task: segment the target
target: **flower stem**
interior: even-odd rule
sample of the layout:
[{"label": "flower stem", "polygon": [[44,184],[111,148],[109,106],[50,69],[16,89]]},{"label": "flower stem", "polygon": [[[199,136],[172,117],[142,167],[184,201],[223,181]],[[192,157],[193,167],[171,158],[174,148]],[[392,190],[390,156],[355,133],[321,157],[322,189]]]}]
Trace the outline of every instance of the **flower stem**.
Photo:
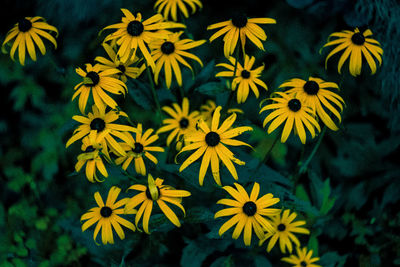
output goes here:
[{"label": "flower stem", "polygon": [[299,172],[300,174],[304,173],[307,169],[308,166],[315,154],[318,149],[325,134],[327,128],[326,125],[323,128],[321,133],[316,144],[313,149],[311,153],[304,163],[304,164],[301,165]]},{"label": "flower stem", "polygon": [[177,97],[177,100],[180,102],[182,102],[184,97],[185,97],[184,90],[182,86],[178,86],[179,88],[177,91],[179,90],[179,97]]},{"label": "flower stem", "polygon": [[159,101],[157,96],[155,87],[152,75],[149,67],[146,61],[147,60],[144,60],[146,67],[146,69],[149,81],[150,81],[152,93],[155,103],[156,104],[157,112],[159,115],[159,116],[161,115],[161,111]]},{"label": "flower stem", "polygon": [[299,177],[300,179],[301,174],[305,173],[309,164],[314,156],[320,145],[325,134],[327,128],[325,124],[322,130],[321,134],[320,134],[316,144],[307,159],[303,162],[304,153],[305,149],[305,146],[303,146],[296,170],[295,174],[292,179],[294,183],[293,190],[294,193],[295,191],[298,183]]},{"label": "flower stem", "polygon": [[231,103],[234,97],[235,89],[234,91],[232,86],[233,84],[233,80],[235,79],[236,75],[237,68],[239,57],[240,48],[240,44],[236,47],[235,52],[235,64],[233,73],[232,77],[231,88],[230,87],[231,91],[228,99],[227,106],[230,107],[231,105]]},{"label": "flower stem", "polygon": [[262,162],[265,164],[267,163],[270,157],[272,151],[278,140],[280,136],[280,134],[277,134],[271,146],[265,156]]}]

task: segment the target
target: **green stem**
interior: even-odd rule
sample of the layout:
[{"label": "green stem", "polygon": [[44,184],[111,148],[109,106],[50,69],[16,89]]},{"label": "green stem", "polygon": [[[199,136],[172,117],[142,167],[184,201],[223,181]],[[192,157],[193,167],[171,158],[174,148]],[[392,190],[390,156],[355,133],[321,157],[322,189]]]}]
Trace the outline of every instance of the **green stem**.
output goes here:
[{"label": "green stem", "polygon": [[[188,38],[193,40],[193,35],[186,29],[188,28],[185,28],[185,32],[188,37]],[[181,13],[180,12],[180,17],[183,24],[186,25],[186,20],[183,14]]]},{"label": "green stem", "polygon": [[146,60],[145,61],[146,69],[149,81],[150,81],[152,93],[156,106],[157,110],[157,112],[160,116],[161,113],[161,110],[158,98],[157,96],[155,87],[152,75],[151,74],[149,67]]},{"label": "green stem", "polygon": [[265,164],[267,163],[270,157],[272,151],[278,140],[280,136],[280,134],[277,134],[271,146],[265,156],[262,162]]},{"label": "green stem", "polygon": [[227,106],[230,107],[231,105],[231,103],[234,97],[235,91],[232,86],[233,86],[233,80],[235,79],[237,68],[239,57],[240,48],[240,44],[236,47],[235,52],[235,64],[233,73],[232,77],[231,88],[230,87],[231,91],[228,99]]},{"label": "green stem", "polygon": [[179,99],[177,96],[177,100],[180,102],[182,102],[184,97],[185,97],[184,90],[182,86],[178,86],[179,88]]},{"label": "green stem", "polygon": [[304,173],[306,171],[309,164],[314,156],[320,145],[327,129],[326,124],[323,128],[321,133],[316,144],[313,149],[311,153],[304,163],[305,164],[302,164],[300,168],[299,173],[300,174]]},{"label": "green stem", "polygon": [[317,142],[312,151],[308,157],[303,164],[303,159],[305,150],[305,146],[302,147],[302,149],[300,157],[297,165],[295,174],[292,179],[294,184],[293,187],[293,192],[294,194],[298,183],[298,181],[301,175],[306,172],[308,166],[314,156],[320,145],[325,134],[327,128],[325,125],[324,127],[317,141]]}]

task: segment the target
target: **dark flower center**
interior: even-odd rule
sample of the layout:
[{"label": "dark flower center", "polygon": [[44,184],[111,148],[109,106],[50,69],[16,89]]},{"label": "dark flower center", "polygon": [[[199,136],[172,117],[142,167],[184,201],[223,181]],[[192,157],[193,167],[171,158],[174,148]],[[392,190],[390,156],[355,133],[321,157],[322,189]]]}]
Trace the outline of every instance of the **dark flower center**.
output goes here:
[{"label": "dark flower center", "polygon": [[85,151],[85,153],[89,153],[95,151],[95,148],[92,146],[88,146]]},{"label": "dark flower center", "polygon": [[105,206],[101,208],[100,213],[102,217],[106,218],[110,217],[112,213],[112,209],[109,207]]},{"label": "dark flower center", "polygon": [[131,150],[135,153],[139,153],[143,152],[144,148],[143,145],[137,142],[134,143],[134,148]]},{"label": "dark flower center", "polygon": [[[153,200],[150,192],[148,186],[145,192],[146,196],[149,200]],[[160,190],[158,186],[157,187],[158,194],[160,197]]]},{"label": "dark flower center", "polygon": [[315,95],[317,94],[319,90],[319,86],[317,82],[313,81],[308,81],[304,84],[303,88],[305,92],[309,95]]},{"label": "dark flower center", "polygon": [[99,118],[96,118],[91,121],[90,126],[91,130],[97,130],[99,132],[103,131],[105,128],[105,123],[103,119]]},{"label": "dark flower center", "polygon": [[124,65],[120,65],[116,67],[118,68],[117,69],[120,71],[122,72],[120,73],[125,73],[126,69]]},{"label": "dark flower center", "polygon": [[248,20],[246,15],[242,14],[236,14],[232,17],[232,21],[231,19],[233,25],[238,28],[242,28],[246,26]]},{"label": "dark flower center", "polygon": [[218,145],[220,141],[220,136],[215,132],[210,131],[207,135],[206,134],[205,140],[208,146],[213,146],[211,147]]},{"label": "dark flower center", "polygon": [[189,126],[189,120],[185,118],[182,118],[179,122],[180,128],[185,129]]},{"label": "dark flower center", "polygon": [[307,267],[307,263],[305,261],[301,261],[300,264],[302,267]]},{"label": "dark flower center", "polygon": [[92,83],[88,85],[94,86],[98,84],[100,79],[99,75],[97,75],[99,74],[93,71],[91,71],[87,73],[86,76],[87,77],[91,79]]},{"label": "dark flower center", "polygon": [[23,18],[25,19],[20,20],[18,24],[19,31],[24,32],[26,32],[32,28],[32,24],[30,20]]},{"label": "dark flower center", "polygon": [[351,38],[352,42],[357,45],[363,45],[365,41],[365,38],[362,33],[358,32],[359,33],[354,33]]},{"label": "dark flower center", "polygon": [[247,202],[246,202],[243,207],[243,211],[246,215],[251,216],[252,216],[256,213],[257,209],[257,207],[255,203],[251,201]]},{"label": "dark flower center", "polygon": [[138,21],[135,20],[130,22],[127,27],[127,32],[132,36],[138,36],[144,31],[144,27],[142,23]]},{"label": "dark flower center", "polygon": [[163,53],[168,55],[174,52],[175,48],[174,44],[171,42],[168,41],[164,42],[161,46],[161,50]]},{"label": "dark flower center", "polygon": [[280,232],[285,231],[286,227],[285,225],[281,223],[281,225],[280,223],[277,227],[278,231],[282,231]]},{"label": "dark flower center", "polygon": [[296,112],[300,110],[301,108],[301,102],[297,99],[292,99],[288,102],[288,106],[290,110]]},{"label": "dark flower center", "polygon": [[248,79],[250,76],[250,72],[246,70],[242,70],[241,74],[242,78]]}]

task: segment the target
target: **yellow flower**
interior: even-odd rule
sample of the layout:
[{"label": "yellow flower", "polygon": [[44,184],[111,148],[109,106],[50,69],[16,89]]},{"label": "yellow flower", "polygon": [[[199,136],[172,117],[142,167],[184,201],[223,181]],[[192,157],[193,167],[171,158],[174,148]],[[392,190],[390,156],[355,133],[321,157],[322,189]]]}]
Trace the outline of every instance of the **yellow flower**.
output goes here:
[{"label": "yellow flower", "polygon": [[[352,76],[360,75],[362,67],[362,55],[364,56],[371,70],[371,74],[375,74],[377,69],[375,60],[376,58],[381,66],[383,52],[379,42],[371,38],[372,31],[368,29],[362,33],[361,33],[357,27],[354,31],[350,31],[346,30],[341,32],[337,32],[333,33],[329,36],[328,41],[322,48],[329,46],[336,45],[338,46],[330,52],[327,57],[325,63],[325,68],[327,68],[327,63],[330,57],[343,50],[344,51],[339,60],[338,67],[338,72],[341,73],[341,69],[345,61],[350,57],[349,62],[349,70]],[[336,37],[337,39],[331,41],[330,37]]]},{"label": "yellow flower", "polygon": [[124,83],[128,82],[127,81],[127,76],[136,79],[142,73],[145,68],[144,63],[141,68],[135,67],[130,66],[135,63],[139,60],[136,56],[134,59],[130,59],[125,62],[121,62],[118,58],[114,50],[111,46],[104,42],[102,45],[110,59],[108,59],[99,56],[95,58],[95,61],[100,63],[98,68],[103,71],[110,69],[119,71],[114,75]]},{"label": "yellow flower", "polygon": [[317,257],[312,257],[313,251],[314,250],[307,251],[306,247],[303,248],[297,247],[296,246],[297,256],[292,254],[288,257],[285,257],[281,259],[281,260],[294,265],[292,266],[295,267],[322,267],[319,265],[313,263],[317,261],[321,258]]},{"label": "yellow flower", "polygon": [[[309,77],[308,81],[296,78],[290,80],[286,82],[279,86],[279,88],[288,87],[293,87],[285,92],[285,93],[294,95],[312,109],[318,116],[327,127],[335,131],[339,129],[327,113],[324,108],[326,108],[336,116],[340,124],[341,120],[341,115],[337,109],[339,108],[341,113],[343,111],[343,107],[344,101],[338,94],[332,92],[327,88],[334,88],[339,89],[338,84],[331,82],[326,82],[322,79],[318,78]],[[331,106],[333,102],[337,107]]]},{"label": "yellow flower", "polygon": [[126,135],[129,141],[120,145],[125,149],[127,155],[117,158],[115,162],[119,165],[123,163],[122,167],[125,171],[133,159],[134,161],[135,169],[137,173],[142,175],[146,175],[146,168],[144,162],[144,156],[150,160],[156,165],[159,161],[150,153],[151,151],[156,152],[164,152],[163,148],[156,146],[148,146],[158,139],[158,135],[151,135],[154,129],[149,129],[142,134],[142,124],[139,123],[136,129],[136,141],[129,132]]},{"label": "yellow flower", "polygon": [[137,51],[139,49],[147,62],[155,70],[155,64],[146,46],[147,45],[156,39],[164,39],[168,37],[169,32],[164,29],[177,28],[185,28],[186,26],[180,23],[168,22],[164,22],[162,15],[158,14],[155,15],[146,20],[142,21],[142,17],[141,13],[137,13],[135,17],[128,9],[121,9],[125,16],[121,20],[122,22],[105,27],[103,30],[108,29],[117,29],[114,33],[110,34],[105,38],[104,42],[113,41],[111,40],[117,39],[117,45],[119,45],[119,49],[117,55],[123,63],[130,59],[134,59]]},{"label": "yellow flower", "polygon": [[[93,105],[92,107],[93,113],[89,112],[87,116],[82,116],[76,115],[71,118],[76,121],[82,123],[74,132],[73,136],[67,141],[66,146],[67,147],[76,141],[88,135],[93,132],[95,133],[95,142],[102,144],[103,148],[105,148],[108,146],[119,155],[126,155],[125,150],[121,146],[114,138],[114,136],[126,142],[130,142],[128,138],[123,132],[135,132],[136,130],[134,127],[112,123],[119,118],[119,116],[116,111],[112,110],[106,113],[104,109],[100,109]],[[128,116],[124,113],[120,112],[121,115]]]},{"label": "yellow flower", "polygon": [[218,106],[214,112],[212,120],[211,127],[208,127],[206,123],[201,119],[198,124],[200,131],[193,132],[184,138],[185,140],[191,144],[187,145],[180,151],[178,155],[183,152],[192,150],[196,150],[193,154],[188,157],[182,164],[179,170],[180,172],[197,160],[202,156],[202,160],[199,172],[199,185],[203,185],[205,175],[210,164],[211,163],[212,174],[216,183],[221,186],[220,171],[219,165],[221,160],[236,181],[239,179],[235,168],[233,162],[240,165],[244,165],[245,162],[238,160],[234,155],[226,146],[241,146],[243,145],[251,147],[251,146],[241,141],[233,139],[234,138],[246,131],[252,131],[251,127],[244,126],[235,128],[231,128],[236,119],[236,114],[231,115],[219,126],[221,106]]},{"label": "yellow flower", "polygon": [[[117,202],[115,202],[121,190],[120,188],[113,186],[109,191],[107,199],[105,205],[99,192],[94,193],[94,197],[98,206],[91,209],[88,212],[81,216],[81,221],[87,220],[82,226],[82,231],[84,231],[97,222],[94,232],[93,238],[96,243],[96,238],[100,230],[101,230],[102,243],[105,244],[109,243],[114,244],[113,231],[114,229],[121,240],[125,238],[125,235],[121,225],[135,231],[135,226],[130,222],[119,216],[124,213],[124,208],[119,208],[127,203],[128,198],[121,199]],[[135,214],[137,210],[126,210],[124,214]]]},{"label": "yellow flower", "polygon": [[309,230],[300,226],[307,224],[305,221],[293,221],[298,215],[293,211],[290,215],[290,210],[286,209],[283,213],[272,218],[272,225],[273,231],[268,231],[264,238],[260,240],[259,245],[261,246],[269,237],[270,239],[267,248],[267,250],[269,253],[276,243],[279,238],[279,242],[281,253],[286,253],[286,246],[289,253],[292,253],[292,241],[296,247],[300,247],[300,243],[297,237],[292,233],[310,234]]},{"label": "yellow flower", "polygon": [[182,210],[185,216],[185,210],[181,203],[181,198],[191,196],[190,192],[183,190],[176,190],[172,187],[167,185],[163,185],[163,179],[158,178],[154,181],[153,177],[149,173],[148,178],[148,186],[138,184],[132,185],[129,189],[140,191],[142,192],[140,193],[129,199],[130,200],[126,203],[125,210],[130,210],[134,208],[141,203],[142,203],[137,213],[135,219],[136,227],[143,214],[143,230],[149,235],[149,230],[148,226],[154,202],[156,202],[161,210],[165,215],[175,226],[180,227],[181,225],[180,221],[171,208],[170,209],[166,203],[167,202],[177,206]]},{"label": "yellow flower", "polygon": [[174,110],[170,106],[165,106],[161,109],[169,114],[173,118],[168,118],[163,120],[163,125],[159,130],[158,128],[157,134],[165,132],[172,131],[167,138],[167,146],[169,146],[174,138],[178,141],[183,141],[179,139],[181,136],[184,137],[189,133],[196,130],[196,124],[198,120],[199,116],[199,111],[194,111],[189,114],[189,100],[185,97],[182,102],[182,109],[177,103],[173,103]]},{"label": "yellow flower", "polygon": [[[75,166],[76,172],[79,172],[86,163],[86,176],[89,181],[93,183],[96,181],[99,182],[105,181],[97,178],[96,170],[99,170],[104,177],[108,177],[108,173],[105,167],[99,152],[106,151],[102,149],[102,145],[96,142],[96,134],[93,130],[91,133],[82,140],[82,146],[81,148],[83,152],[77,157],[78,161]],[[103,152],[107,158],[108,153]]]},{"label": "yellow flower", "polygon": [[222,28],[211,36],[209,40],[211,42],[217,38],[225,34],[224,39],[224,54],[227,59],[234,52],[239,38],[241,42],[242,48],[244,50],[246,39],[246,37],[250,39],[259,49],[264,50],[263,43],[259,40],[265,41],[267,37],[263,29],[256,24],[275,24],[277,20],[269,18],[248,18],[243,14],[237,14],[230,20],[213,24],[207,27],[207,30]]},{"label": "yellow flower", "polygon": [[252,56],[251,58],[247,55],[245,55],[244,67],[237,61],[236,71],[235,75],[233,74],[235,69],[236,59],[232,57],[229,57],[229,60],[232,65],[224,63],[217,64],[216,66],[226,67],[229,71],[223,71],[216,74],[216,77],[228,77],[230,78],[235,77],[232,82],[232,90],[237,90],[237,103],[239,104],[245,102],[248,96],[249,92],[249,87],[258,99],[259,93],[257,86],[258,85],[262,87],[266,90],[268,90],[267,85],[257,77],[261,77],[261,73],[264,69],[264,65],[252,70],[253,65],[255,61],[255,57]]},{"label": "yellow flower", "polygon": [[255,182],[252,189],[250,196],[249,196],[244,188],[239,183],[234,183],[236,189],[230,186],[224,186],[223,189],[227,191],[234,199],[221,199],[216,203],[231,206],[230,208],[223,209],[217,212],[214,217],[216,218],[234,215],[234,216],[224,223],[221,227],[219,231],[220,236],[236,224],[235,228],[232,235],[232,239],[237,239],[243,230],[244,228],[244,234],[243,236],[245,245],[250,247],[252,235],[252,228],[260,240],[264,237],[264,233],[263,228],[271,230],[273,229],[270,222],[265,217],[273,216],[280,213],[280,209],[268,208],[280,201],[279,198],[274,198],[271,192],[259,198],[258,198],[260,189],[259,184]]},{"label": "yellow flower", "polygon": [[10,54],[12,60],[14,60],[14,55],[18,47],[18,54],[19,60],[21,65],[24,65],[25,61],[26,49],[33,61],[36,61],[37,57],[36,58],[35,43],[43,56],[46,52],[46,49],[41,37],[48,39],[57,49],[57,44],[55,38],[50,34],[45,31],[55,32],[57,38],[58,34],[58,30],[53,26],[47,24],[44,18],[37,16],[35,17],[26,17],[21,20],[17,23],[14,26],[7,34],[5,39],[2,45],[2,51],[6,53],[5,45],[15,38],[14,42],[11,47]]},{"label": "yellow flower", "polygon": [[199,8],[203,8],[202,4],[200,0],[157,0],[153,8],[157,8],[157,13],[163,13],[164,17],[167,21],[169,16],[171,16],[174,22],[178,20],[177,15],[177,10],[179,9],[183,15],[187,18],[189,17],[189,13],[188,9],[185,4],[190,5],[191,9],[193,15],[195,13],[197,9],[196,4]]},{"label": "yellow flower", "polygon": [[[217,107],[216,103],[212,100],[208,100],[207,99],[206,104],[200,106],[200,114],[205,123],[210,127],[211,127],[212,117],[214,113],[214,112]],[[244,113],[243,110],[236,108],[231,108],[226,111],[227,114],[239,113],[242,114]]]},{"label": "yellow flower", "polygon": [[203,65],[202,61],[196,56],[186,51],[184,51],[201,45],[206,41],[204,40],[194,41],[190,39],[179,39],[183,32],[183,31],[176,33],[171,34],[164,40],[154,40],[150,45],[151,50],[152,50],[151,54],[156,66],[154,73],[155,83],[158,84],[158,78],[162,68],[164,68],[167,89],[171,87],[172,72],[174,72],[177,82],[180,87],[182,86],[182,76],[179,64],[180,63],[187,67],[193,71],[190,65],[186,61],[183,57],[190,58],[197,61],[202,67]]},{"label": "yellow flower", "polygon": [[91,91],[95,105],[100,109],[104,109],[106,105],[114,109],[119,105],[103,90],[105,90],[114,94],[121,94],[125,95],[127,88],[125,84],[121,81],[113,77],[112,76],[120,72],[116,69],[110,69],[101,71],[100,65],[97,64],[93,66],[90,64],[86,64],[86,72],[80,68],[76,68],[76,73],[82,77],[83,77],[83,81],[78,84],[74,87],[75,92],[72,98],[73,101],[79,94],[79,108],[82,114],[85,114],[86,107],[90,93]]},{"label": "yellow flower", "polygon": [[305,144],[306,140],[306,132],[304,126],[308,129],[313,139],[315,136],[315,127],[320,133],[321,129],[317,121],[315,120],[313,110],[301,100],[292,95],[281,92],[276,92],[273,94],[280,96],[271,98],[274,102],[263,107],[260,111],[260,113],[267,110],[274,110],[265,119],[263,123],[264,128],[268,122],[272,121],[267,131],[269,135],[272,132],[283,123],[285,122],[281,137],[281,142],[285,143],[294,127],[295,131],[294,134],[298,135],[302,143]]}]

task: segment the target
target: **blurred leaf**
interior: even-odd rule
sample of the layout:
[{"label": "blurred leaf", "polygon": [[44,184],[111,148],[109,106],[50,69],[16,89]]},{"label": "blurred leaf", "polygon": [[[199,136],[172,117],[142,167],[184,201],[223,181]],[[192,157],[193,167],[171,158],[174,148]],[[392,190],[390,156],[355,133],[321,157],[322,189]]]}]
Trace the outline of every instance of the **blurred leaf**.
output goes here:
[{"label": "blurred leaf", "polygon": [[304,188],[304,186],[300,184],[296,188],[296,197],[297,197],[302,200],[308,202],[310,202],[310,199],[307,193]]},{"label": "blurred leaf", "polygon": [[132,100],[141,107],[146,110],[151,110],[153,107],[153,103],[151,95],[151,88],[148,87],[147,83],[142,83],[144,82],[134,79],[130,79],[127,83],[128,89],[129,87],[128,92],[131,97]]},{"label": "blurred leaf", "polygon": [[223,82],[210,82],[203,84],[196,88],[195,91],[209,96],[213,96],[224,92],[228,90],[226,86]]},{"label": "blurred leaf", "polygon": [[206,259],[207,256],[211,254],[215,251],[222,251],[226,249],[230,243],[223,240],[210,240],[203,237],[205,236],[199,236],[199,238],[195,241],[184,238],[187,245],[183,250],[182,258],[180,262],[181,266],[200,267],[202,266],[202,262]]},{"label": "blurred leaf", "polygon": [[10,96],[14,101],[14,107],[13,105],[14,110],[18,111],[22,111],[28,100],[30,100],[30,101],[34,107],[42,109],[43,108],[42,106],[43,102],[44,92],[43,88],[34,83],[32,80],[28,79],[21,84],[13,89],[10,95]]},{"label": "blurred leaf", "polygon": [[313,0],[286,0],[288,4],[296,8],[303,8],[307,6],[308,5],[309,5],[315,1]]},{"label": "blurred leaf", "polygon": [[308,244],[307,246],[308,250],[313,250],[313,257],[317,257],[319,253],[319,248],[318,241],[316,233],[311,233],[310,237],[309,238]]},{"label": "blurred leaf", "polygon": [[210,266],[211,267],[231,267],[235,266],[234,262],[232,258],[232,255],[231,255],[224,257],[220,257],[215,260]]},{"label": "blurred leaf", "polygon": [[273,266],[269,260],[268,261],[267,257],[259,255],[255,255],[254,260],[255,267],[271,267]]}]

